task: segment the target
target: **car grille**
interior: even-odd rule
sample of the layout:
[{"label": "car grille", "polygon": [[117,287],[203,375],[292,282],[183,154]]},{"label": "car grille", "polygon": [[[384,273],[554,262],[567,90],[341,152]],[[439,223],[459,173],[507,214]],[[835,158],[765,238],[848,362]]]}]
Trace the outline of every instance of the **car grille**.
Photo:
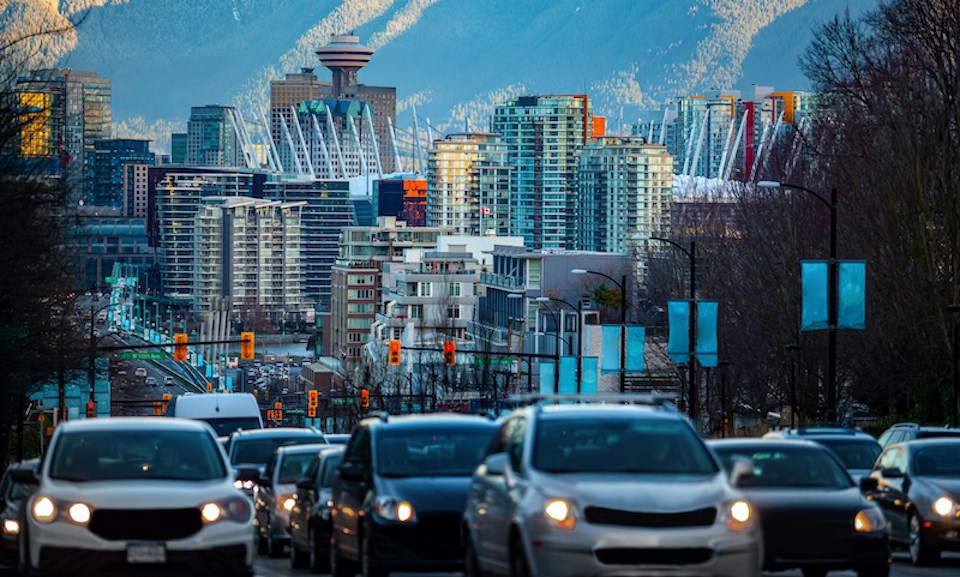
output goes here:
[{"label": "car grille", "polygon": [[88,527],[92,533],[106,540],[128,541],[133,540],[164,541],[187,538],[200,531],[202,524],[199,510],[195,508],[185,509],[110,510],[94,510]]},{"label": "car grille", "polygon": [[715,507],[710,507],[687,512],[671,513],[659,513],[637,512],[597,507],[585,507],[585,518],[588,523],[602,525],[634,526],[639,527],[678,527],[711,526],[715,521],[717,511]]},{"label": "car grille", "polygon": [[595,554],[598,561],[603,564],[608,565],[692,565],[706,563],[713,557],[713,550],[704,548],[649,549],[626,548],[596,549]]},{"label": "car grille", "polygon": [[462,545],[460,535],[460,524],[462,520],[462,514],[456,513],[447,513],[431,512],[422,514],[418,513],[419,519],[416,524],[408,526],[392,527],[385,529],[384,533],[392,536],[412,553],[421,559],[433,561],[448,561],[452,559],[462,558]]}]

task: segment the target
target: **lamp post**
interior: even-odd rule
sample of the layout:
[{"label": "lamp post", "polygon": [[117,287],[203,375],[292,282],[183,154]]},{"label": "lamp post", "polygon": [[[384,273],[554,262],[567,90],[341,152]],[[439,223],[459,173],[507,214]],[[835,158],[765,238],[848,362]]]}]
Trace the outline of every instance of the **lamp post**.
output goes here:
[{"label": "lamp post", "polygon": [[791,415],[791,428],[795,428],[796,426],[797,399],[796,394],[796,378],[795,355],[802,347],[798,344],[786,344],[785,348],[790,357],[790,393]]},{"label": "lamp post", "polygon": [[952,321],[952,383],[953,391],[951,411],[951,426],[955,428],[958,427],[958,407],[960,407],[960,367],[957,366],[960,361],[960,350],[957,349],[960,344],[960,325],[958,321],[956,313],[960,313],[960,304],[952,304],[947,306],[947,310],[951,313]]},{"label": "lamp post", "polygon": [[673,240],[652,236],[639,236],[636,240],[651,240],[666,243],[686,254],[690,263],[689,298],[691,302],[688,338],[691,351],[688,364],[689,396],[689,416],[692,421],[696,421],[698,410],[698,390],[694,366],[695,353],[696,329],[695,325],[696,275],[696,242],[691,240],[689,250]]},{"label": "lamp post", "polygon": [[625,368],[626,356],[626,275],[621,275],[621,279],[619,282],[611,276],[600,272],[583,269],[573,269],[569,272],[573,274],[592,274],[606,278],[615,284],[620,288],[620,304],[621,314],[620,337],[619,390],[621,393],[625,392],[625,378],[626,372]]},{"label": "lamp post", "polygon": [[760,181],[756,185],[761,188],[791,188],[803,191],[815,197],[829,208],[830,214],[830,243],[827,281],[828,287],[828,355],[827,382],[827,422],[834,423],[837,419],[837,385],[836,381],[837,333],[837,292],[838,275],[837,270],[837,188],[832,188],[829,201],[820,194],[803,186],[772,181]]}]

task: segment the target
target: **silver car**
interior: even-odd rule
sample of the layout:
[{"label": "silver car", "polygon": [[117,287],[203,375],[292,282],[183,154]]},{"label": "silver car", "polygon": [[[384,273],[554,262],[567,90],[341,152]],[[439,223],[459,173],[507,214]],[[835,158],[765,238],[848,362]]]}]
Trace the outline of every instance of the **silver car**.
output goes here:
[{"label": "silver car", "polygon": [[[499,574],[518,576],[697,575],[724,577],[752,577],[760,575],[762,536],[751,509],[686,419],[668,405],[658,403],[656,397],[633,397],[634,404],[593,404],[537,405],[519,409],[505,419],[473,477],[464,518],[465,568],[467,576]],[[753,474],[748,460],[737,462],[730,479]]]}]

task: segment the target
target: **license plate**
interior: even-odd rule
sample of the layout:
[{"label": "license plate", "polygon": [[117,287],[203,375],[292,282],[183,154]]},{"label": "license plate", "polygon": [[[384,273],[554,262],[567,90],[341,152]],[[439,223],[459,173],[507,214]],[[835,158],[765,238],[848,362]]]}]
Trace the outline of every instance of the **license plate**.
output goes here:
[{"label": "license plate", "polygon": [[128,544],[127,549],[127,563],[166,563],[166,552],[163,543],[137,543],[135,544]]}]

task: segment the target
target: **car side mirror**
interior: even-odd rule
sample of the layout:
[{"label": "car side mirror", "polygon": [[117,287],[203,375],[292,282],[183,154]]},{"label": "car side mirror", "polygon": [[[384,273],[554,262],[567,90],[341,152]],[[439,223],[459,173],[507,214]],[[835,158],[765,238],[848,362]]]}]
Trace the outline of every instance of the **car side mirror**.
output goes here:
[{"label": "car side mirror", "polygon": [[259,481],[260,477],[259,469],[256,467],[251,467],[241,466],[235,470],[235,479],[241,481],[248,481],[255,482]]},{"label": "car side mirror", "polygon": [[507,462],[507,454],[502,452],[500,453],[495,453],[488,456],[484,461],[483,465],[485,468],[488,475],[504,476],[506,472]]},{"label": "car side mirror", "polygon": [[265,487],[271,487],[272,485],[272,479],[269,477],[264,476],[260,476],[256,481],[258,485]]},{"label": "car side mirror", "polygon": [[861,477],[859,483],[860,489],[862,493],[870,493],[876,491],[878,488],[878,481],[876,478],[868,477]]},{"label": "car side mirror", "polygon": [[27,467],[17,467],[11,473],[11,480],[19,484],[32,485],[40,484],[36,473],[35,469]]},{"label": "car side mirror", "polygon": [[296,487],[301,490],[310,490],[314,489],[313,480],[309,477],[300,477],[296,482]]},{"label": "car side mirror", "polygon": [[885,478],[891,479],[896,478],[904,478],[904,473],[900,469],[893,467],[888,467],[890,468],[885,468],[880,471],[880,474]]},{"label": "car side mirror", "polygon": [[732,486],[737,487],[742,487],[746,485],[745,481],[754,477],[754,469],[752,460],[744,456],[736,455],[732,459],[730,469],[729,479]]},{"label": "car side mirror", "polygon": [[365,478],[365,469],[361,463],[355,462],[343,462],[340,466],[338,470],[340,478],[349,481],[363,481]]}]

